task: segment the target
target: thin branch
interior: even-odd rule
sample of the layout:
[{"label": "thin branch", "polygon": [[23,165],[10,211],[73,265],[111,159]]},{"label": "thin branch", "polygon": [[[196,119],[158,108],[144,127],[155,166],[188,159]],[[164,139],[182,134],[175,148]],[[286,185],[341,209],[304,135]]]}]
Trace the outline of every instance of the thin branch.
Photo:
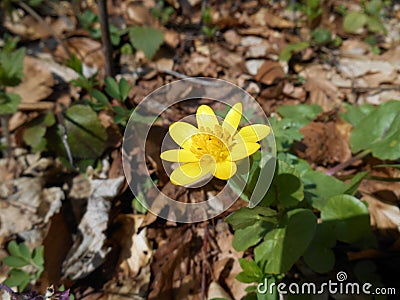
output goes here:
[{"label": "thin branch", "polygon": [[103,47],[103,50],[105,58],[105,66],[106,76],[114,77],[113,54],[113,48],[111,43],[108,17],[107,6],[107,0],[97,0],[98,7],[99,17],[101,29],[101,35]]},{"label": "thin branch", "polygon": [[17,4],[23,9],[37,21],[42,24],[62,48],[66,54],[70,57],[71,57],[71,53],[69,51],[65,46],[62,41],[58,36],[57,34],[46,21],[29,6],[25,3],[21,1],[18,1]]},{"label": "thin branch", "polygon": [[6,147],[8,147],[4,150],[3,151],[3,156],[6,157],[10,158],[11,156],[12,151],[11,142],[11,138],[9,130],[9,125],[10,115],[3,115],[0,117],[1,121],[2,132],[3,136],[6,138]]},{"label": "thin branch", "polygon": [[327,170],[325,173],[327,175],[333,176],[334,175],[338,172],[342,170],[359,160],[371,153],[371,150],[365,150],[361,152],[348,160],[341,163],[332,168]]}]

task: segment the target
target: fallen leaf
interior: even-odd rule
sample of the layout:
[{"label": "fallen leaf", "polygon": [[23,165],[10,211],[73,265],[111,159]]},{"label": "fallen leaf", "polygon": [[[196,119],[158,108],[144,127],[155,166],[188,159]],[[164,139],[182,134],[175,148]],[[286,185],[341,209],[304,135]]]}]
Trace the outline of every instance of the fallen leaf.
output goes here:
[{"label": "fallen leaf", "polygon": [[255,75],[255,79],[260,82],[265,84],[268,85],[276,84],[284,78],[285,74],[282,67],[279,62],[268,60],[263,63],[263,64],[258,70],[257,74]]},{"label": "fallen leaf", "polygon": [[107,228],[109,215],[109,211],[111,207],[111,200],[118,195],[125,180],[124,176],[115,179],[99,180],[91,180],[91,193],[88,199],[86,211],[78,227],[78,232],[74,237],[74,243],[69,252],[66,259],[63,264],[63,276],[72,280],[85,277],[102,264],[106,255],[111,250],[104,245],[106,237],[104,232]]},{"label": "fallen leaf", "polygon": [[34,106],[39,101],[48,97],[52,93],[53,89],[54,81],[53,76],[46,66],[41,60],[34,58],[30,56],[25,56],[24,61],[24,76],[22,82],[18,86],[8,89],[10,92],[15,93],[20,95],[22,99],[21,104],[22,105],[26,104],[29,105],[35,102]]}]

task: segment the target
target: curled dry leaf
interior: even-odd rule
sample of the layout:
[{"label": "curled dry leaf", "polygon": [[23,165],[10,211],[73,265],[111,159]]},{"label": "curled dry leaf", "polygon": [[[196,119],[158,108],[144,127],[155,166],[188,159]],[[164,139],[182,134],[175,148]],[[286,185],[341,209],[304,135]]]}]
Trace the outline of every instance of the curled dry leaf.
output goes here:
[{"label": "curled dry leaf", "polygon": [[78,227],[78,233],[74,238],[74,242],[63,265],[63,271],[64,277],[72,279],[82,278],[86,276],[102,264],[106,255],[111,250],[104,246],[106,237],[104,231],[107,227],[109,216],[109,211],[111,207],[111,200],[118,195],[125,179],[123,176],[115,179],[99,180],[91,180],[91,193],[88,199],[87,208],[85,213]]}]

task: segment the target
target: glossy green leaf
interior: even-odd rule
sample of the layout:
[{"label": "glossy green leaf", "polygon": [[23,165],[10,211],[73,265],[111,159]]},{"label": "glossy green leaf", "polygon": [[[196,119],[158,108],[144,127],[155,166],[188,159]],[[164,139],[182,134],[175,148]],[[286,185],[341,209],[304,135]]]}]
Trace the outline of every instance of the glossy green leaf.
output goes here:
[{"label": "glossy green leaf", "polygon": [[305,198],[310,205],[316,209],[321,210],[326,204],[331,197],[337,195],[342,194],[346,191],[347,187],[344,183],[336,178],[314,170],[309,170],[302,175],[302,179],[304,184],[304,194]]},{"label": "glossy green leaf", "polygon": [[139,26],[134,26],[129,29],[129,36],[131,44],[138,50],[142,50],[147,58],[152,59],[156,52],[159,48],[163,42],[163,32],[157,29],[151,27]]},{"label": "glossy green leaf", "polygon": [[350,145],[353,152],[370,149],[376,158],[394,160],[400,158],[400,101],[395,101],[393,100],[382,104],[375,110],[362,119],[354,128],[350,137]]},{"label": "glossy green leaf", "polygon": [[316,272],[321,273],[326,273],[332,270],[334,266],[335,262],[335,255],[332,249],[336,243],[336,238],[332,228],[325,223],[320,223],[322,224],[318,224],[314,238],[305,252],[303,256],[304,260],[311,269]]},{"label": "glossy green leaf", "polygon": [[293,207],[295,206],[304,199],[304,187],[299,174],[293,167],[286,163],[282,161],[278,161],[277,168],[272,182],[270,188],[267,193],[265,197],[259,205],[268,206],[272,204],[277,202],[281,203],[284,207]]},{"label": "glossy green leaf", "polygon": [[347,122],[354,126],[355,126],[367,115],[372,112],[375,108],[373,105],[369,104],[365,104],[358,106],[347,104],[345,104],[346,110],[346,112],[340,114],[341,117]]},{"label": "glossy green leaf", "polygon": [[24,130],[23,137],[24,142],[31,147],[33,152],[40,152],[46,150],[47,146],[47,140],[45,137],[46,131],[47,133],[47,128],[55,124],[55,118],[52,112],[49,112],[46,114],[38,117],[31,122],[27,124],[27,128]]},{"label": "glossy green leaf", "polygon": [[67,128],[69,146],[74,158],[84,159],[97,158],[103,153],[106,142],[107,136],[105,128],[102,125],[95,112],[90,107],[82,105],[74,105],[67,110],[65,120],[65,124]]},{"label": "glossy green leaf", "polygon": [[224,220],[231,225],[234,230],[241,229],[250,226],[259,221],[262,220],[274,222],[277,212],[270,208],[258,206],[252,208],[244,207],[234,212]]},{"label": "glossy green leaf", "polygon": [[232,245],[236,251],[243,251],[257,244],[265,235],[269,231],[273,228],[273,224],[267,222],[259,221],[244,228],[237,229],[234,234]]},{"label": "glossy green leaf", "polygon": [[346,32],[353,33],[362,28],[366,25],[368,18],[369,17],[365,14],[360,12],[351,12],[345,16],[343,23],[343,27]]},{"label": "glossy green leaf", "polygon": [[351,243],[358,241],[365,237],[370,231],[370,220],[368,208],[365,204],[358,199],[350,195],[338,195],[329,199],[327,203],[321,211],[321,218],[323,222],[327,222],[332,228],[335,233],[337,239],[344,242]]},{"label": "glossy green leaf", "polygon": [[280,226],[267,233],[262,243],[255,248],[254,252],[255,256],[255,260],[262,268],[265,273],[276,274],[284,273],[290,270],[294,263],[302,256],[312,240],[316,231],[317,221],[316,217],[310,210],[304,209],[297,209],[288,212],[286,217],[282,222]]},{"label": "glossy green leaf", "polygon": [[105,90],[108,95],[115,99],[120,100],[121,100],[120,94],[119,87],[117,83],[114,78],[110,77],[107,77],[104,82],[105,82]]},{"label": "glossy green leaf", "polygon": [[260,282],[263,278],[263,273],[259,266],[258,267],[257,263],[252,260],[248,260],[243,258],[239,258],[239,263],[243,271],[243,272],[239,273],[236,277],[237,280],[245,283],[250,283],[254,282],[256,283]]}]

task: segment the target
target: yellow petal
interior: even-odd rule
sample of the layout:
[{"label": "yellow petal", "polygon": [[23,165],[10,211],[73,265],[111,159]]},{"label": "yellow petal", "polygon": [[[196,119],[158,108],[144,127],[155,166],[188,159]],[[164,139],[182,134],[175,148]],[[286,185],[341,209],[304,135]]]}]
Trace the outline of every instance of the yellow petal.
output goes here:
[{"label": "yellow petal", "polygon": [[266,125],[260,124],[256,124],[252,125],[246,126],[240,129],[238,133],[235,137],[235,139],[240,139],[241,142],[256,142],[261,140],[267,136],[270,132],[270,127]]},{"label": "yellow petal", "polygon": [[242,104],[240,103],[236,103],[230,110],[227,114],[223,122],[222,127],[226,129],[230,134],[234,134],[238,127],[242,116]]},{"label": "yellow petal", "polygon": [[169,150],[165,151],[160,155],[161,159],[172,162],[195,162],[199,161],[199,158],[194,155],[191,151],[184,149],[171,149],[173,150]]},{"label": "yellow petal", "polygon": [[215,125],[219,125],[218,119],[217,118],[213,110],[209,106],[205,105],[201,105],[197,110],[196,115],[197,124],[199,129],[204,129],[208,128],[209,130],[206,131],[212,132],[213,128],[214,129]]},{"label": "yellow petal", "polygon": [[230,160],[233,161],[237,161],[247,157],[255,153],[260,147],[259,143],[247,142],[245,143],[240,143],[233,146],[230,152]]},{"label": "yellow petal", "polygon": [[229,161],[225,161],[217,163],[216,168],[214,175],[217,178],[224,180],[226,180],[230,178],[235,174],[237,170],[236,163]]},{"label": "yellow petal", "polygon": [[171,183],[184,186],[191,184],[199,180],[205,176],[213,170],[212,166],[205,165],[200,162],[190,162],[180,166],[173,171],[170,176]]},{"label": "yellow petal", "polygon": [[193,135],[197,133],[198,133],[198,129],[192,125],[188,123],[184,122],[176,122],[172,124],[171,124],[169,128],[169,133],[174,141],[180,146]]}]

